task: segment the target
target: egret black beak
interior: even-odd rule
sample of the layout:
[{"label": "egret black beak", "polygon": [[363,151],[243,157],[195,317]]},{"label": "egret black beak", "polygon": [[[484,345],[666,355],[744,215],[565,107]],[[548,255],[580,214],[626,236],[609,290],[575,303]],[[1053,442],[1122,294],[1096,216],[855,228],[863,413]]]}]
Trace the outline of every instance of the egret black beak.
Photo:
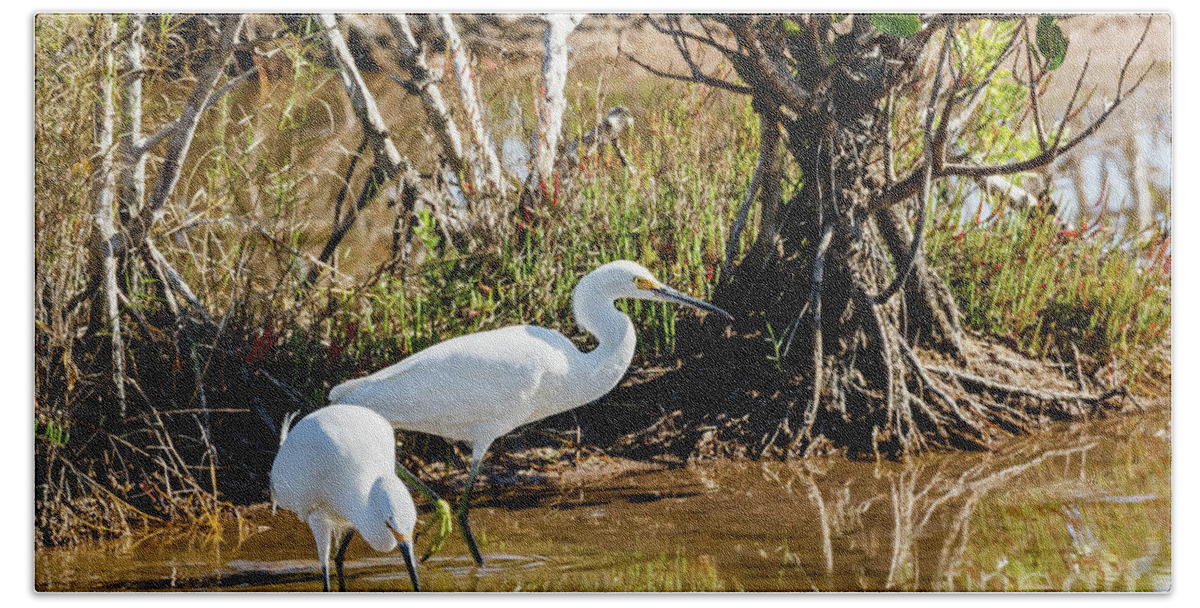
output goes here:
[{"label": "egret black beak", "polygon": [[385,521],[386,526],[396,538],[402,556],[414,590],[418,592],[420,591],[418,576],[412,546],[404,534],[397,532],[390,522]]},{"label": "egret black beak", "polygon": [[649,290],[657,295],[663,300],[686,306],[697,310],[719,314],[732,321],[734,317],[720,308],[706,302],[685,294],[665,285],[660,285]]},{"label": "egret black beak", "polygon": [[398,538],[399,542],[399,548],[404,560],[412,585],[414,591],[420,592],[419,581],[412,547],[409,541]]}]

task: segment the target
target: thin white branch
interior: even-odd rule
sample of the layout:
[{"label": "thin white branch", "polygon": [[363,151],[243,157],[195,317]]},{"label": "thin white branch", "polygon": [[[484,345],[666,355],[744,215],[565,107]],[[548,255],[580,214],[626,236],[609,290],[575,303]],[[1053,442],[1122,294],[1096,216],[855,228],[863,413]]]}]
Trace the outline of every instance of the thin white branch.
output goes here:
[{"label": "thin white branch", "polygon": [[398,63],[409,70],[411,80],[404,84],[411,87],[419,96],[427,116],[427,121],[437,137],[445,157],[452,171],[459,173],[468,173],[461,134],[450,112],[445,103],[436,79],[425,58],[425,50],[415,39],[407,16],[403,14],[389,14],[384,17],[389,26],[398,45]]},{"label": "thin white branch", "polygon": [[118,402],[117,413],[123,417],[126,412],[126,397],[124,387],[124,353],[118,304],[118,283],[116,275],[116,261],[112,245],[116,233],[113,208],[116,179],[114,169],[114,135],[116,116],[114,97],[116,74],[113,46],[117,37],[118,24],[108,15],[96,17],[96,36],[102,55],[102,70],[96,86],[97,107],[96,122],[96,146],[100,159],[94,180],[95,185],[93,215],[95,226],[91,256],[92,272],[100,272],[102,279],[102,290],[94,301],[104,307],[93,306],[93,319],[103,317],[111,342],[112,376]]},{"label": "thin white branch", "polygon": [[[147,239],[146,248],[150,259],[158,268],[160,276],[166,283],[167,293],[172,294],[177,291],[189,306],[209,325],[215,325],[213,320],[197,296],[154,244],[152,239]],[[173,298],[173,294],[168,296]]]},{"label": "thin white branch", "polygon": [[374,150],[377,163],[382,162],[386,163],[385,171],[395,173],[402,161],[401,156],[388,134],[388,130],[376,103],[354,61],[353,56],[345,39],[338,28],[336,17],[332,14],[320,14],[318,19],[323,28],[339,69],[338,74],[344,88]]},{"label": "thin white branch", "polygon": [[122,84],[118,153],[120,160],[120,173],[118,179],[118,200],[122,215],[127,218],[139,212],[145,198],[146,156],[138,147],[142,137],[142,96],[144,48],[142,44],[145,15],[136,14],[128,16],[126,41],[122,55],[121,72],[125,74]]},{"label": "thin white branch", "polygon": [[481,177],[493,186],[504,190],[506,185],[501,176],[501,166],[493,143],[484,125],[484,114],[475,85],[474,76],[470,67],[469,56],[450,15],[446,13],[438,13],[436,20],[445,37],[459,86],[460,96],[470,124],[474,147],[474,154],[483,161],[476,160],[482,175],[473,177],[478,181]]},{"label": "thin white branch", "polygon": [[230,57],[245,19],[245,14],[220,16],[220,34],[217,46],[212,52],[209,61],[202,69],[168,141],[167,150],[154,187],[144,207],[129,227],[130,239],[129,245],[136,246],[143,242],[153,226],[158,220],[168,197],[172,194],[178,181],[201,115]]},{"label": "thin white branch", "polygon": [[561,136],[562,124],[566,103],[564,92],[567,78],[569,49],[566,39],[584,18],[585,14],[549,14],[543,16],[546,22],[544,41],[545,51],[543,66],[543,97],[534,144],[534,165],[538,180],[548,180],[552,177],[558,142]]}]

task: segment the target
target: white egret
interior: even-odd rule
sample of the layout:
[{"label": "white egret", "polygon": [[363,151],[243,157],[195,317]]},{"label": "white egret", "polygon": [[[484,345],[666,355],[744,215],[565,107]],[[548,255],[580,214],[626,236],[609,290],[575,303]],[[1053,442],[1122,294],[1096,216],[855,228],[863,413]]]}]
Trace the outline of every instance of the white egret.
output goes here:
[{"label": "white egret", "polygon": [[307,415],[289,432],[290,416],[283,425],[280,448],[274,460],[270,476],[273,503],[295,512],[310,527],[315,539],[322,570],[325,591],[330,591],[329,558],[333,552],[340,591],[344,591],[343,562],[346,548],[356,530],[374,550],[387,553],[399,546],[414,590],[420,591],[410,539],[417,519],[415,505],[407,488],[395,472],[395,438],[392,426],[380,415],[366,408],[350,405],[331,405]]},{"label": "white egret", "polygon": [[[396,428],[430,434],[466,444],[472,452],[466,486],[456,515],[474,561],[484,564],[468,522],[470,494],[482,460],[493,441],[520,426],[584,405],[602,397],[615,387],[626,372],[635,352],[636,336],[632,320],[614,307],[615,300],[629,298],[670,302],[733,318],[725,311],[659,283],[645,267],[630,261],[615,261],[603,265],[581,279],[573,293],[573,309],[578,326],[595,336],[598,344],[591,352],[581,352],[562,334],[539,326],[522,325],[465,335],[436,344],[376,373],[337,385],[330,391],[330,402],[361,405],[379,413]],[[437,499],[422,483],[422,491]]]}]

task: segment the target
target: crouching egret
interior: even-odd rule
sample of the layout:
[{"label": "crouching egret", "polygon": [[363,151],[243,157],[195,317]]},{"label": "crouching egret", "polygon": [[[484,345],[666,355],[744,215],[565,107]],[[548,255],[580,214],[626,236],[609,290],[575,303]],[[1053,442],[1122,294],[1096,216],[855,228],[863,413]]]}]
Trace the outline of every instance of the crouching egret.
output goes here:
[{"label": "crouching egret", "polygon": [[[573,293],[573,309],[578,326],[596,337],[598,345],[587,353],[579,351],[568,338],[550,329],[527,325],[514,326],[457,337],[435,345],[375,373],[337,385],[330,391],[330,402],[360,405],[378,412],[396,428],[430,434],[466,444],[472,452],[466,486],[456,515],[461,531],[476,564],[484,564],[468,522],[470,494],[482,460],[493,441],[520,426],[587,404],[607,394],[623,377],[635,353],[636,337],[632,320],[613,306],[617,299],[630,298],[669,302],[733,318],[725,311],[660,283],[642,266],[630,261],[613,261],[582,277]],[[397,470],[411,480],[416,479],[401,466]],[[440,500],[421,484],[421,488],[432,500]]]},{"label": "crouching egret", "polygon": [[270,475],[270,485],[274,504],[295,512],[310,527],[315,539],[322,570],[325,591],[330,591],[329,558],[333,551],[340,591],[344,591],[343,562],[347,546],[356,530],[374,550],[387,553],[399,546],[414,590],[420,590],[410,541],[417,516],[413,500],[407,488],[395,472],[395,440],[393,428],[382,416],[368,409],[351,405],[330,405],[306,416],[289,432],[290,416],[283,424],[280,448],[274,460]]}]

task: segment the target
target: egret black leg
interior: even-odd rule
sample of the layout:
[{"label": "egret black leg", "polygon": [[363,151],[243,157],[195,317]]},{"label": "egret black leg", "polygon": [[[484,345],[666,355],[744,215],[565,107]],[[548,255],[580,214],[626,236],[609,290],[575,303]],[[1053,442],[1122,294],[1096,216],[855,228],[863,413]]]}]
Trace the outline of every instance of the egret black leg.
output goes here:
[{"label": "egret black leg", "polygon": [[440,496],[435,491],[430,488],[414,474],[401,464],[397,463],[396,468],[397,475],[408,484],[416,488],[429,500],[435,503],[442,500]]},{"label": "egret black leg", "polygon": [[334,561],[338,580],[339,592],[346,592],[343,571],[344,558],[348,545],[354,534],[355,530],[351,527],[341,538],[336,550]]},{"label": "egret black leg", "polygon": [[482,457],[472,459],[465,490],[457,513],[457,517],[463,537],[476,564],[480,566],[485,564],[470,527],[468,516],[470,498],[473,486],[480,467]]}]

